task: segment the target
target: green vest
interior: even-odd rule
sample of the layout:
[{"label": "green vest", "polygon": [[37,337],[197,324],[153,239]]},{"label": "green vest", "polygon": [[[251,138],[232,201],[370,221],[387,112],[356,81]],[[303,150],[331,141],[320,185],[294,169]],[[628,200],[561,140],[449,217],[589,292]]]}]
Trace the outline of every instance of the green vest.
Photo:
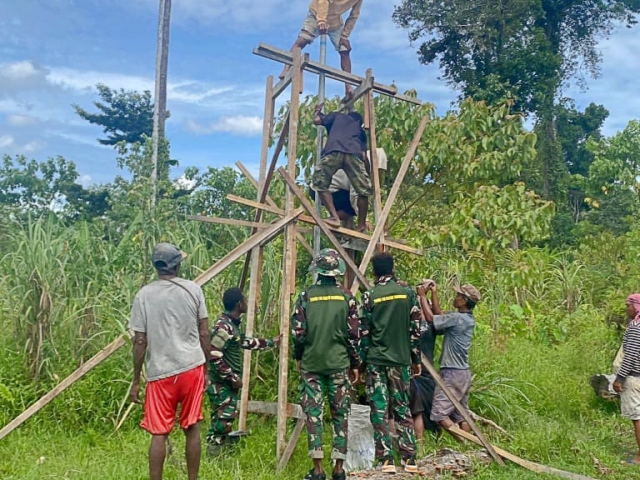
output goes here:
[{"label": "green vest", "polygon": [[349,305],[344,292],[335,285],[321,285],[313,285],[307,290],[308,300],[306,307],[306,337],[301,364],[302,369],[312,373],[329,374],[347,370],[350,365],[347,348]]},{"label": "green vest", "polygon": [[411,364],[411,348],[410,317],[412,305],[412,298],[408,289],[392,281],[382,285],[375,285],[370,291],[370,299],[372,310],[370,329],[370,344],[367,355],[367,362],[374,365],[387,366],[407,366]]}]

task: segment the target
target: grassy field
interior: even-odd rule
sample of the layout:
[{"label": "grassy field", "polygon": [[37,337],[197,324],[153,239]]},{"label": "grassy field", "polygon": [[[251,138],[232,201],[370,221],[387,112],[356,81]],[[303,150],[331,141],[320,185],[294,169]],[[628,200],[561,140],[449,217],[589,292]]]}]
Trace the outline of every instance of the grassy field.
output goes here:
[{"label": "grassy field", "polygon": [[[497,343],[492,335],[478,335],[472,357],[477,373],[471,405],[476,412],[493,419],[511,433],[509,437],[487,431],[494,443],[526,459],[592,477],[621,480],[640,479],[640,468],[620,463],[634,447],[631,424],[619,417],[619,403],[596,399],[587,382],[592,373],[606,371],[619,334],[599,322],[583,327],[579,334],[558,345],[542,345],[538,342],[513,338]],[[73,415],[64,409],[73,402],[63,396],[22,427],[0,442],[0,478],[5,480],[54,478],[65,479],[146,479],[148,436],[136,427],[140,412],[132,414],[117,433],[110,427],[98,428],[69,422]],[[227,458],[203,462],[201,473],[202,479],[300,479],[309,468],[304,441],[300,441],[288,468],[279,475],[275,475],[275,422],[273,418],[250,416],[249,423],[251,434]],[[532,479],[540,476],[512,464],[505,467],[477,465],[472,478],[478,479]],[[185,478],[184,440],[177,430],[172,436],[174,451],[165,468],[167,479]],[[476,447],[458,444],[449,438],[436,439],[428,437],[419,450],[423,456],[445,446],[468,451]]]}]

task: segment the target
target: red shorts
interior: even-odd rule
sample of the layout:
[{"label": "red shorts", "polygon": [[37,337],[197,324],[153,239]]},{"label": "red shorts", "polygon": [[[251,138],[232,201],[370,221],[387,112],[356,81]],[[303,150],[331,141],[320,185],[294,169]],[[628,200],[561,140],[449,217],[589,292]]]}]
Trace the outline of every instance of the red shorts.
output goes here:
[{"label": "red shorts", "polygon": [[205,364],[188,371],[169,377],[147,383],[144,407],[144,416],[140,426],[153,435],[167,435],[172,431],[179,403],[181,405],[179,418],[181,428],[185,430],[203,419],[202,410],[202,404],[204,391],[205,371]]}]

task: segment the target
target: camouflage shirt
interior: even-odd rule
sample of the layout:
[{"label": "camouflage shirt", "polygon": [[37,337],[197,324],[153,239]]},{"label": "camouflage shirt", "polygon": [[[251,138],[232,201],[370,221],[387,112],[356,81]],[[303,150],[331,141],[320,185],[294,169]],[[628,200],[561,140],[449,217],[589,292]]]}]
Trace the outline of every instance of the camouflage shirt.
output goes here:
[{"label": "camouflage shirt", "polygon": [[361,362],[357,352],[358,328],[357,306],[354,298],[350,292],[339,286],[334,277],[320,277],[317,283],[301,292],[293,313],[291,326],[294,346],[294,359],[301,361],[301,368],[308,372],[327,374],[339,372],[349,368],[357,368]]},{"label": "camouflage shirt", "polygon": [[211,339],[210,378],[213,381],[227,380],[232,381],[241,377],[243,360],[242,355],[242,350],[256,350],[268,348],[274,345],[272,340],[248,337],[240,329],[240,319],[236,319],[230,316],[229,312],[224,312],[220,316],[213,328]]},{"label": "camouflage shirt", "polygon": [[416,294],[406,283],[397,281],[392,275],[377,278],[373,288],[363,294],[362,314],[360,328],[360,354],[363,360],[376,365],[390,366],[415,364],[420,363],[420,339],[421,335],[420,326],[421,314]]}]

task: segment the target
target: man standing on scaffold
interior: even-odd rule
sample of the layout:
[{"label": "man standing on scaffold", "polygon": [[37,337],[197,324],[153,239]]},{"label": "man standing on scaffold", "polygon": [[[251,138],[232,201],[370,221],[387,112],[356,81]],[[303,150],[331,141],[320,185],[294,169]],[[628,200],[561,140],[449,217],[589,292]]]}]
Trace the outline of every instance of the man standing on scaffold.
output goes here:
[{"label": "man standing on scaffold", "polygon": [[[309,7],[309,12],[304,21],[298,37],[291,48],[291,52],[297,49],[303,49],[314,41],[320,34],[327,34],[340,56],[341,70],[351,73],[351,62],[350,55],[351,47],[349,39],[359,16],[363,0],[312,0]],[[290,68],[287,64],[279,75],[280,79],[284,78]],[[345,84],[345,93],[348,97],[352,91],[352,86]],[[342,15],[349,10],[351,10],[347,19],[343,24]]]}]

